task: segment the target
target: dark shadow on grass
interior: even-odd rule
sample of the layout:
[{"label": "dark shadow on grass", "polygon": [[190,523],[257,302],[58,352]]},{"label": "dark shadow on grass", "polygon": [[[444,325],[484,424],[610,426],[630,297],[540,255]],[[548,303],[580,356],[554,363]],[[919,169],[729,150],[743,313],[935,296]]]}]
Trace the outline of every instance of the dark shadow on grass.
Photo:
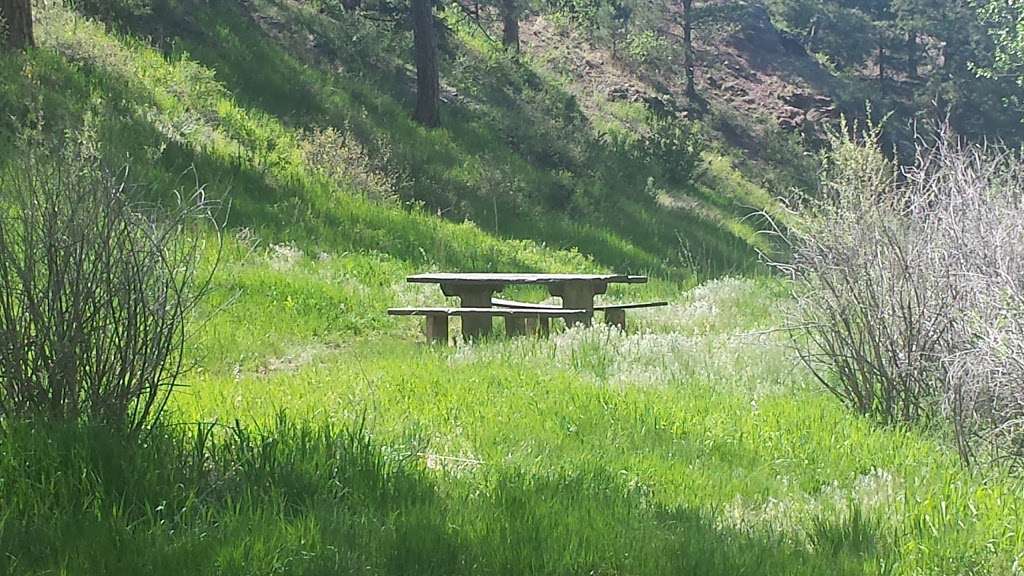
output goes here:
[{"label": "dark shadow on grass", "polygon": [[862,575],[872,563],[891,554],[874,528],[855,522],[824,526],[815,533],[813,549],[795,545],[783,537],[725,528],[707,511],[658,504],[643,489],[623,482],[620,474],[600,468],[538,474],[503,468],[461,476],[428,471],[418,457],[402,457],[402,450],[383,450],[358,425],[352,429],[294,423],[283,417],[261,430],[239,425],[167,428],[141,444],[123,441],[108,430],[68,428],[55,425],[5,426],[0,432],[0,444],[8,455],[0,464],[0,494],[4,495],[5,514],[0,526],[0,571],[31,572],[65,568],[81,573],[244,574],[284,571],[290,574],[358,573],[437,575],[482,574],[644,574],[730,576],[749,574]]}]

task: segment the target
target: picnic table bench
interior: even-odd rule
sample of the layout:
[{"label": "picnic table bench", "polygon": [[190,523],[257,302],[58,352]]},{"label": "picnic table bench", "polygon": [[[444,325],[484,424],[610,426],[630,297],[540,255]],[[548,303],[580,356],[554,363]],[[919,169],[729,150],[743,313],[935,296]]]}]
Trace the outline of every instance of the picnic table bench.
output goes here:
[{"label": "picnic table bench", "polygon": [[[430,342],[447,341],[448,318],[453,316],[462,317],[462,333],[467,340],[490,334],[492,327],[492,317],[499,316],[505,318],[506,332],[510,335],[533,333],[548,334],[551,318],[563,318],[568,326],[591,324],[595,310],[604,311],[606,322],[625,329],[625,309],[665,306],[665,302],[595,305],[595,296],[605,294],[610,283],[638,284],[647,282],[647,277],[615,274],[513,274],[491,273],[439,273],[408,276],[407,280],[412,283],[438,284],[445,296],[460,298],[459,308],[438,307],[428,308],[392,308],[387,312],[393,316],[425,316],[425,331]],[[525,303],[494,298],[494,294],[512,285],[539,285],[547,287],[550,294],[561,299],[561,306]]]},{"label": "picnic table bench", "polygon": [[542,310],[499,308],[458,308],[429,307],[425,308],[393,308],[388,311],[389,315],[402,316],[425,316],[425,327],[424,332],[429,342],[436,343],[448,343],[448,317],[462,317],[464,325],[470,319],[482,319],[489,322],[490,318],[497,316],[506,318],[506,332],[509,337],[528,334],[548,335],[550,318],[571,318],[580,317],[586,314],[586,310],[572,310],[560,309]]}]

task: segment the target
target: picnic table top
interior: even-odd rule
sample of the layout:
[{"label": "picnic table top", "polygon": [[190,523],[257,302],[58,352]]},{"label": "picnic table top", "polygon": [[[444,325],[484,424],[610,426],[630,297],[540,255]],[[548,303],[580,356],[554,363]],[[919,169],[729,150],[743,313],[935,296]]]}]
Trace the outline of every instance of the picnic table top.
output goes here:
[{"label": "picnic table top", "polygon": [[646,276],[636,276],[617,274],[554,274],[532,273],[429,273],[413,275],[406,278],[410,283],[461,284],[552,284],[567,282],[583,282],[628,283],[633,284],[644,283],[648,280]]}]

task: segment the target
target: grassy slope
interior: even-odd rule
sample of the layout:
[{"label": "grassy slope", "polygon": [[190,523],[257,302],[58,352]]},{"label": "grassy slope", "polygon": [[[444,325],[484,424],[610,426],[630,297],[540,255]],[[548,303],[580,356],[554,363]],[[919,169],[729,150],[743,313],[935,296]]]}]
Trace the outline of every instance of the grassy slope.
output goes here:
[{"label": "grassy slope", "polygon": [[[505,191],[510,181],[487,182],[488,168],[509,166],[532,189],[568,179],[572,190],[601,200],[612,179],[543,163],[541,144],[507,144],[515,120],[501,111],[521,98],[543,110],[558,81],[544,74],[503,101],[498,90],[475,97],[469,88],[483,65],[503,79],[510,64],[487,54],[471,36],[452,75],[467,103],[448,107],[449,130],[428,134],[406,121],[399,52],[377,37],[383,73],[328,73],[286,34],[270,37],[235,8],[213,3],[172,19],[180,40],[162,53],[55,8],[42,12],[40,52],[0,60],[0,103],[23,123],[42,110],[47,132],[86,127],[110,159],[132,153],[140,182],[179,183],[190,165],[214,195],[232,191],[231,228],[214,304],[227,306],[204,330],[193,351],[203,362],[174,400],[173,421],[243,422],[153,438],[143,452],[95,434],[77,435],[59,450],[33,434],[7,433],[0,462],[0,568],[9,572],[128,573],[634,574],[1011,573],[1024,550],[1021,485],[998,474],[965,473],[942,446],[918,433],[879,430],[814,390],[769,333],[779,313],[778,287],[772,280],[722,280],[685,293],[694,259],[704,265],[702,275],[748,270],[751,251],[739,220],[708,219],[634,199],[581,224],[509,203],[516,216],[486,230],[487,200],[473,201],[478,185]],[[664,278],[627,296],[666,295],[677,302],[669,311],[643,313],[637,333],[569,332],[546,342],[495,342],[447,352],[413,345],[415,327],[381,314],[392,303],[436,301],[435,289],[406,287],[403,275],[425,269],[592,270],[633,266]],[[454,202],[483,226],[455,223],[362,197],[362,182],[312,170],[300,131],[327,125],[355,134],[364,144],[386,138],[392,155],[412,183],[403,193],[441,209]],[[342,27],[287,3],[257,3],[261,14],[277,14],[281,27]],[[540,127],[515,137],[545,141],[567,126]],[[336,61],[365,56],[355,43],[334,45]],[[678,229],[691,257],[680,259]],[[20,160],[13,148],[3,147],[4,160]],[[344,433],[362,421],[364,432]]]}]

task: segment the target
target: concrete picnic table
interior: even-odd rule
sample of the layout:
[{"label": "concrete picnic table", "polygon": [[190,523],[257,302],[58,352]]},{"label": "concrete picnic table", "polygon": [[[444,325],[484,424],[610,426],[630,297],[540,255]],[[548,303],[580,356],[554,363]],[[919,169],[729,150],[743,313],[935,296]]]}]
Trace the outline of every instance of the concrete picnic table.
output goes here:
[{"label": "concrete picnic table", "polygon": [[[588,313],[576,318],[566,318],[568,325],[583,323],[589,325],[592,321],[596,295],[605,294],[609,283],[641,284],[647,282],[647,277],[616,274],[536,274],[476,273],[429,273],[410,276],[406,280],[411,283],[438,284],[446,297],[459,297],[463,308],[491,308],[493,295],[511,285],[542,285],[547,287],[550,294],[561,298],[562,307],[566,309],[584,310]],[[464,337],[473,338],[487,334],[491,332],[492,316],[485,314],[474,314],[463,317],[462,329]]]}]

